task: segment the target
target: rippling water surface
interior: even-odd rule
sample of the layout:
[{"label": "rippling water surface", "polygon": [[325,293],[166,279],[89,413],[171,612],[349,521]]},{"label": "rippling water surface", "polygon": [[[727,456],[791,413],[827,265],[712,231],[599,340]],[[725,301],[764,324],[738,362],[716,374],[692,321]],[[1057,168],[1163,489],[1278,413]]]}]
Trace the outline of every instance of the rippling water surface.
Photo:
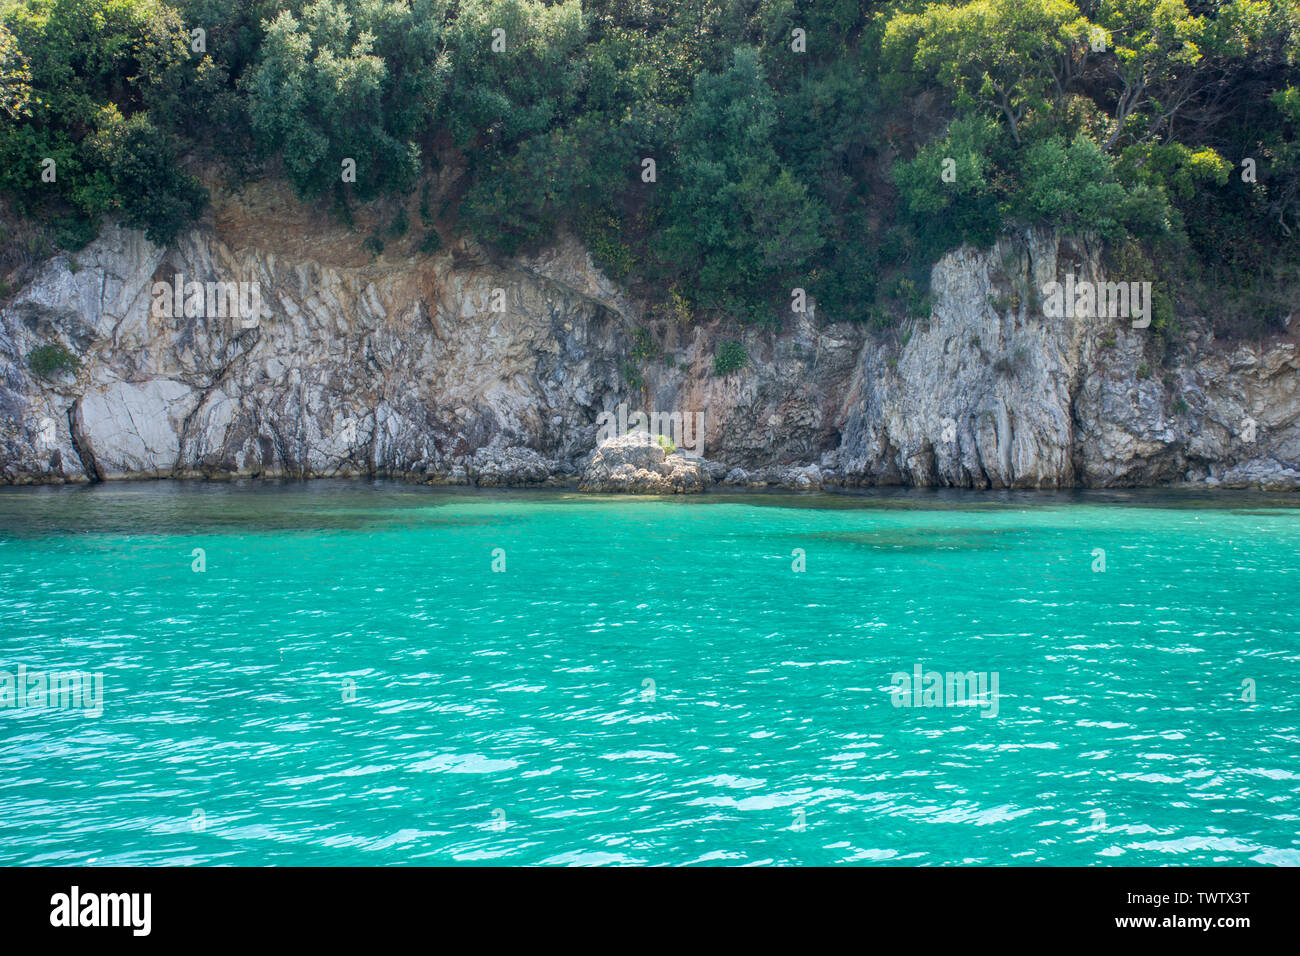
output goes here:
[{"label": "rippling water surface", "polygon": [[[1300,857],[1300,514],[1287,498],[935,494],[649,499],[445,491],[385,484],[326,482],[286,486],[175,484],[0,491],[0,669],[102,671],[104,712],[0,706],[0,864],[780,863],[999,864],[1298,864]],[[998,674],[997,716],[975,707],[894,707],[890,676],[922,669]]]}]

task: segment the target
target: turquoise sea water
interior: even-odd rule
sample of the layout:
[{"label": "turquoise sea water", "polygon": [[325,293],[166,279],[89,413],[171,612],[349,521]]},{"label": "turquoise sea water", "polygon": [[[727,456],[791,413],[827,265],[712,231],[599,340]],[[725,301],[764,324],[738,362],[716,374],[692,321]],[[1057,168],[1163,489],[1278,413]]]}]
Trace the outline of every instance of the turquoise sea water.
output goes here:
[{"label": "turquoise sea water", "polygon": [[[757,864],[1300,864],[1300,515],[1295,498],[924,493],[647,499],[451,491],[378,483],[320,482],[279,486],[158,483],[75,489],[0,490],[0,670],[102,672],[103,714],[28,706],[0,708],[0,863],[5,864]],[[890,677],[915,669],[997,674],[997,707],[895,707]]]}]

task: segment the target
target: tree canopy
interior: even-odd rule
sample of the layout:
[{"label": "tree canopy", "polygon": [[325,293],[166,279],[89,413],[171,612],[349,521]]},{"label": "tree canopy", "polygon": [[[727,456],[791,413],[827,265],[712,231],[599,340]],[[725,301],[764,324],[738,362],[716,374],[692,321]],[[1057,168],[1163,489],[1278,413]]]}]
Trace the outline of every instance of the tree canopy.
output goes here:
[{"label": "tree canopy", "polygon": [[506,254],[573,229],[612,275],[633,283],[676,322],[712,316],[779,323],[799,287],[835,316],[887,325],[917,310],[931,266],[944,251],[1032,223],[1095,235],[1113,252],[1116,268],[1160,269],[1191,307],[1210,281],[1222,292],[1225,325],[1265,327],[1282,316],[1300,235],[1300,0],[701,0],[689,3],[610,0],[5,0],[0,3],[0,189],[12,210],[58,224],[61,242],[85,242],[107,214],[165,244],[202,212],[206,194],[189,169],[194,159],[217,160],[237,176],[284,174],[305,200],[348,205],[409,195],[450,156],[467,171],[450,210],[429,211]]}]

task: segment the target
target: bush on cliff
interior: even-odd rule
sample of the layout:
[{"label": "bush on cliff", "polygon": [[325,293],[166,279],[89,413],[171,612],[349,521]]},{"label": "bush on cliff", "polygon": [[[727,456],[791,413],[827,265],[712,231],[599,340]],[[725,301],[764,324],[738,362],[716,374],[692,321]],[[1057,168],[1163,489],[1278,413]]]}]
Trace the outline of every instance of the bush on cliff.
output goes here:
[{"label": "bush on cliff", "polygon": [[33,349],[28,355],[28,366],[36,374],[47,379],[64,371],[73,371],[80,366],[79,359],[59,344],[47,344]]}]

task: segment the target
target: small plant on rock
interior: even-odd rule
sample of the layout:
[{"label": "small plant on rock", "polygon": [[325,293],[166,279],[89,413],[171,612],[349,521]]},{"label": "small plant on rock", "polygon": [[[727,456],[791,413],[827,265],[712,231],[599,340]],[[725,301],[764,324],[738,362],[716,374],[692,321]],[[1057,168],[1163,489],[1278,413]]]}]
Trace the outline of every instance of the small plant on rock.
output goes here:
[{"label": "small plant on rock", "polygon": [[79,365],[79,359],[62,346],[57,344],[50,344],[35,348],[28,354],[28,364],[32,371],[42,377],[48,378],[67,370],[75,370]]},{"label": "small plant on rock", "polygon": [[748,361],[747,353],[741,343],[734,341],[724,341],[719,345],[714,357],[713,367],[715,375],[724,376],[738,370],[746,365]]}]

